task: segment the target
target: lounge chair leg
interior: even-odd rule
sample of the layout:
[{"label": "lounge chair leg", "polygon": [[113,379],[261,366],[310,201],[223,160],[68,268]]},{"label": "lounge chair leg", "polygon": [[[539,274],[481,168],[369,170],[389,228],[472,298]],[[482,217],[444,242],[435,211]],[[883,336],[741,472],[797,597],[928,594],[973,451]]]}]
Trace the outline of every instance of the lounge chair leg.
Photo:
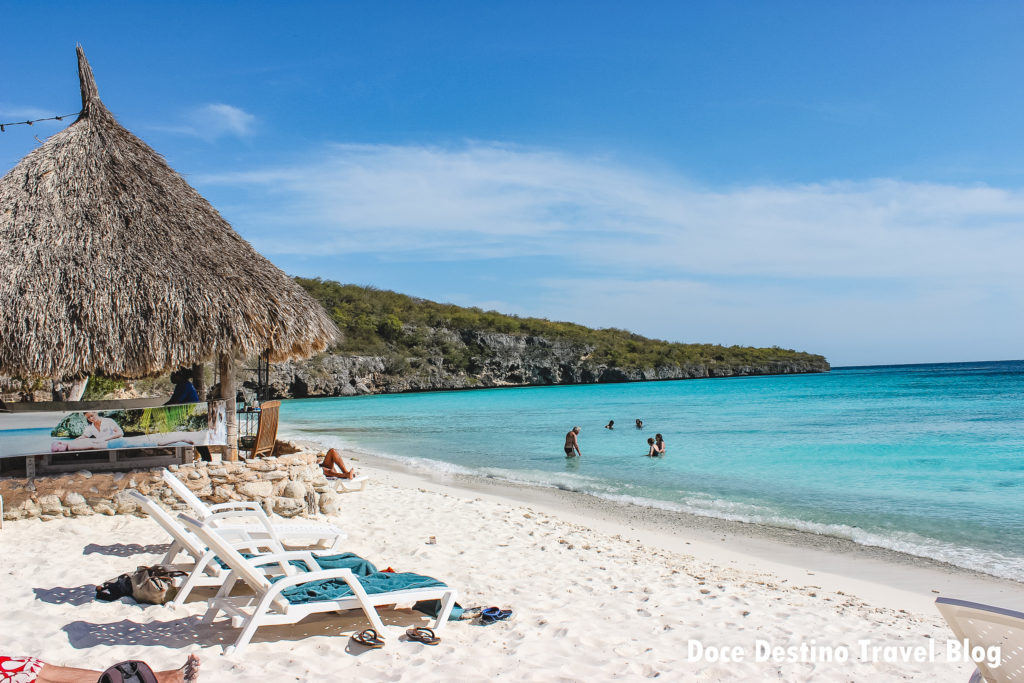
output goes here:
[{"label": "lounge chair leg", "polygon": [[198,579],[198,576],[196,572],[191,572],[176,594],[173,600],[167,604],[173,609],[175,609],[183,604],[195,586]]},{"label": "lounge chair leg", "polygon": [[440,610],[437,618],[432,628],[435,630],[439,629],[446,624],[453,608],[455,603],[456,592],[454,590],[445,593],[442,599]]},{"label": "lounge chair leg", "polygon": [[202,624],[207,625],[211,624],[216,618],[221,609],[219,607],[215,601],[211,601],[210,606],[204,615],[201,622]]},{"label": "lounge chair leg", "polygon": [[255,632],[258,624],[255,615],[247,619],[238,638],[232,647],[227,650],[225,654],[230,654],[239,655],[244,651]]},{"label": "lounge chair leg", "polygon": [[172,564],[173,560],[182,549],[181,544],[177,541],[173,541],[165,556],[160,560],[159,564]]},{"label": "lounge chair leg", "polygon": [[363,605],[363,612],[370,622],[372,627],[376,630],[380,637],[384,638],[386,633],[384,624],[381,620],[377,611],[372,605]]}]

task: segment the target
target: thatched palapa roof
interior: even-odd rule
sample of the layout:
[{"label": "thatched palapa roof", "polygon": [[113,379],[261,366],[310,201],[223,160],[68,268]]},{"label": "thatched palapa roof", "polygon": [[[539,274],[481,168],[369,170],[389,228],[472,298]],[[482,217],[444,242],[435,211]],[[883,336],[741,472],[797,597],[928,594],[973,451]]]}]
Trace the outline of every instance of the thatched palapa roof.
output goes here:
[{"label": "thatched palapa roof", "polygon": [[220,354],[253,356],[268,350],[273,361],[308,356],[327,347],[338,332],[323,309],[300,286],[252,248],[204,198],[164,161],[163,157],[119,124],[100,100],[90,67],[80,46],[77,48],[83,110],[76,121],[26,156],[0,180],[0,374],[24,377],[67,378],[98,373],[112,376],[139,377],[208,360]]}]

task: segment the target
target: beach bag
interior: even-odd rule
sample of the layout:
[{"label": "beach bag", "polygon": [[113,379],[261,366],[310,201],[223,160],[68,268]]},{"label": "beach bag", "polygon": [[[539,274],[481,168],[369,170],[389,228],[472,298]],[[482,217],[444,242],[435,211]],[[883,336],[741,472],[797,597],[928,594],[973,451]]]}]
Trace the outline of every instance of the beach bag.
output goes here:
[{"label": "beach bag", "polygon": [[163,604],[173,599],[177,591],[174,581],[175,577],[186,576],[185,572],[171,569],[162,565],[140,566],[131,576],[132,596],[139,603]]},{"label": "beach bag", "polygon": [[145,662],[132,660],[119,663],[107,669],[99,678],[98,683],[157,683],[157,679],[153,671]]},{"label": "beach bag", "polygon": [[110,580],[100,586],[96,587],[96,596],[98,600],[110,602],[118,600],[119,598],[132,595],[132,586],[131,577],[127,574],[123,574],[118,577]]}]

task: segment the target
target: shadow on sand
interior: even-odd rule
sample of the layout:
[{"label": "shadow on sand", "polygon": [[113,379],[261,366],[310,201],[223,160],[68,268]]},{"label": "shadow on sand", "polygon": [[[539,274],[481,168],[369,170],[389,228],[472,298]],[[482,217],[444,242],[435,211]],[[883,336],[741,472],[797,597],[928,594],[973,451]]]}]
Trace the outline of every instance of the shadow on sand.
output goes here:
[{"label": "shadow on sand", "polygon": [[83,555],[98,554],[122,557],[128,557],[140,554],[162,554],[167,552],[170,547],[171,543],[159,544],[151,544],[143,546],[138,544],[126,544],[120,543],[109,545],[101,545],[90,543],[83,550]]},{"label": "shadow on sand", "polygon": [[[157,646],[178,649],[197,645],[203,647],[218,645],[225,647],[234,643],[241,630],[230,627],[230,621],[222,615],[212,624],[203,624],[199,614],[169,621],[156,620],[145,623],[125,619],[117,622],[101,623],[74,620],[61,629],[67,633],[70,645],[77,649],[86,649],[98,646]],[[349,654],[359,655],[367,651],[364,647],[354,645],[347,640],[349,636],[370,626],[360,610],[351,610],[341,614],[326,614],[307,618],[298,624],[262,627],[257,630],[250,643],[290,641],[300,641],[317,636],[332,636],[340,639],[336,646],[343,646]],[[380,613],[385,625],[406,627],[426,623],[421,614],[403,610],[385,610]],[[390,630],[387,635],[388,641],[397,641],[401,631]]]},{"label": "shadow on sand", "polygon": [[33,588],[36,599],[49,604],[65,604],[77,606],[93,602],[96,598],[96,586],[92,584],[86,584],[81,586],[75,587]]}]

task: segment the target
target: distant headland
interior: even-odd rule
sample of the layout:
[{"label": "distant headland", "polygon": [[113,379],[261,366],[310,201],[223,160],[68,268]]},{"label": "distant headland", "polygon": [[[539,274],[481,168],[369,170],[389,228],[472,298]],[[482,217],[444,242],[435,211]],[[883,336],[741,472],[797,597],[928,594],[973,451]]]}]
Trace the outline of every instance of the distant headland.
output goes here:
[{"label": "distant headland", "polygon": [[269,376],[273,395],[292,398],[533,385],[578,384],[826,372],[831,369],[824,356],[784,349],[673,343],[651,339],[619,329],[592,329],[577,324],[506,315],[497,312],[438,303],[389,291],[316,279],[295,278],[306,291],[322,303],[342,333],[342,340],[332,349],[309,360],[275,364]]}]

